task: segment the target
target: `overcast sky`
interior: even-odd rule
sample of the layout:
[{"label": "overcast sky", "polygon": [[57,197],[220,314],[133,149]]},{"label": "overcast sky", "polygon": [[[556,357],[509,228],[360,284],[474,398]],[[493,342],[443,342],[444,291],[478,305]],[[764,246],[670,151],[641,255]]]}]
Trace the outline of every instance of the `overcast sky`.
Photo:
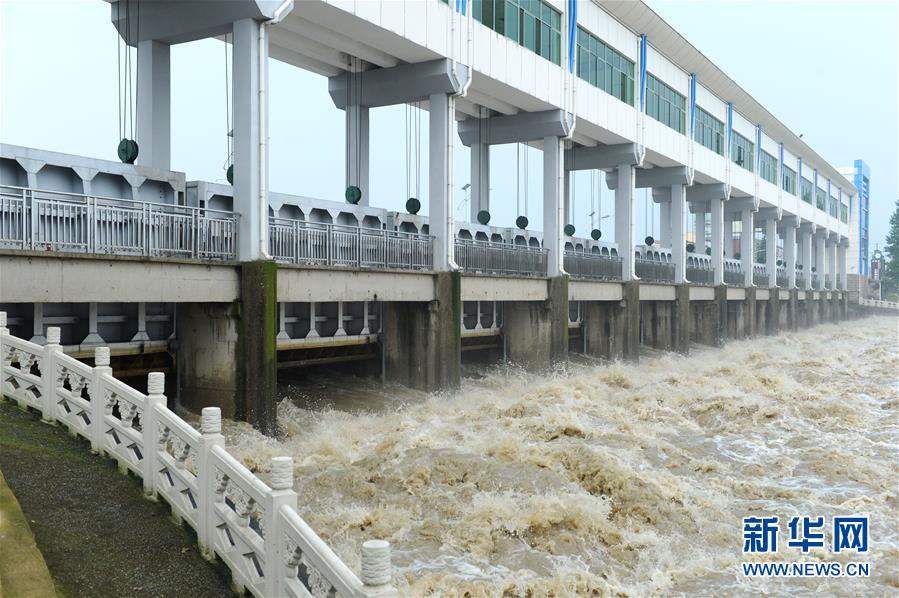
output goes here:
[{"label": "overcast sky", "polygon": [[[678,31],[835,166],[850,165],[858,157],[870,164],[872,197],[871,242],[882,246],[894,200],[899,197],[897,143],[897,32],[899,21],[896,2],[711,2],[655,0],[648,3]],[[115,160],[118,139],[116,36],[109,19],[110,6],[101,0],[43,1],[0,0],[0,142]],[[332,106],[324,78],[274,61],[270,68],[271,189],[278,191],[342,201],[344,185],[343,113]],[[223,165],[226,161],[225,60],[223,43],[208,40],[175,46],[172,52],[173,169],[186,172],[188,179],[224,180]],[[415,179],[416,169],[406,172],[404,106],[372,110],[372,205],[401,210],[407,196],[407,174]],[[529,179],[517,188],[528,189],[528,202],[516,201],[516,151],[513,145],[493,149],[492,224],[511,227],[517,214],[526,211],[538,228],[541,215],[541,153],[529,151]],[[590,227],[590,174],[579,174],[574,209],[578,234],[586,236]],[[454,177],[458,202],[465,198],[461,187],[469,181],[469,152],[458,143]],[[658,219],[644,214],[645,200],[637,201],[637,232],[640,239],[650,230],[658,237]],[[422,152],[421,194],[412,182],[411,195],[427,195],[427,151]],[[610,214],[611,192],[601,188],[602,214]],[[423,143],[426,147],[427,114],[422,116]],[[601,226],[607,238],[612,226]]]}]

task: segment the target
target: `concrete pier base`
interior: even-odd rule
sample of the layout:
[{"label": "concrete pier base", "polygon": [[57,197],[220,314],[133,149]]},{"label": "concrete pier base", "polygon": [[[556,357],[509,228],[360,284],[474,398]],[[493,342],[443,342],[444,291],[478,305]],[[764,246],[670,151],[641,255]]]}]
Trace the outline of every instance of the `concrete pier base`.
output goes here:
[{"label": "concrete pier base", "polygon": [[504,306],[504,315],[503,336],[507,359],[514,364],[535,368],[546,368],[557,362],[567,360],[568,350],[568,276],[548,278],[548,297],[547,301],[507,302]]},{"label": "concrete pier base", "polygon": [[639,360],[639,350],[641,335],[641,306],[639,296],[639,281],[633,280],[622,284],[623,296],[622,300],[624,341],[623,348],[625,359],[635,361]]},{"label": "concrete pier base", "polygon": [[720,318],[719,305],[718,301],[693,301],[690,306],[692,322],[691,323],[691,341],[701,344],[712,346],[720,346],[719,335],[719,322]]},{"label": "concrete pier base", "polygon": [[715,302],[717,306],[718,317],[717,322],[717,335],[716,346],[723,346],[727,337],[729,313],[728,312],[727,289],[726,285],[719,285],[715,287]]},{"label": "concrete pier base", "polygon": [[382,341],[385,380],[430,392],[458,388],[461,378],[461,333],[462,321],[461,272],[443,272],[436,275],[435,288],[436,300],[429,302],[385,302],[383,310]]},{"label": "concrete pier base", "polygon": [[180,405],[196,413],[209,406],[221,407],[223,417],[234,419],[245,410],[240,403],[237,371],[239,337],[240,333],[239,308],[238,303],[182,303],[177,305],[176,327],[177,377],[177,395]]},{"label": "concrete pier base", "polygon": [[656,301],[641,301],[642,326],[642,344],[659,350],[674,350],[675,332],[675,301]]},{"label": "concrete pier base", "polygon": [[585,336],[586,354],[607,359],[619,359],[624,357],[625,351],[627,321],[625,314],[624,302],[612,302],[588,301],[583,304],[584,313],[582,332]]},{"label": "concrete pier base", "polygon": [[750,338],[756,334],[757,307],[756,296],[756,290],[753,286],[745,289],[745,296],[743,310],[743,338]]},{"label": "concrete pier base", "polygon": [[672,345],[674,350],[682,354],[688,354],[691,340],[691,325],[692,321],[690,303],[690,285],[685,283],[676,285],[675,290],[675,299],[672,309]]},{"label": "concrete pier base", "polygon": [[746,338],[746,327],[744,323],[744,313],[746,309],[746,300],[731,300],[727,302],[727,319],[726,323],[727,329],[727,338],[736,340]]},{"label": "concrete pier base", "polygon": [[778,289],[770,289],[769,296],[766,307],[765,324],[765,334],[770,335],[777,335],[781,326],[781,306]]},{"label": "concrete pier base", "polygon": [[277,335],[278,331],[277,308],[277,265],[270,261],[245,262],[241,267],[241,283],[239,359],[237,365],[240,398],[238,402],[237,418],[244,419],[264,434],[273,435],[277,432]]},{"label": "concrete pier base", "polygon": [[782,304],[782,309],[786,306],[787,316],[787,326],[789,331],[798,331],[799,325],[798,302],[799,304],[798,295],[799,291],[796,289],[791,289],[789,298],[785,306]]}]

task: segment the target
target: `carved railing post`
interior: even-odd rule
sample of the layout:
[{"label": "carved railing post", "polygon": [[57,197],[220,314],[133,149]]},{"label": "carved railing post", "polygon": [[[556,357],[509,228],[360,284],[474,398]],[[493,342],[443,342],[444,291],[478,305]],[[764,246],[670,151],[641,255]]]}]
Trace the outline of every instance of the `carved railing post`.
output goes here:
[{"label": "carved railing post", "polygon": [[211,461],[211,451],[214,446],[224,446],[224,439],[221,433],[221,412],[219,407],[204,407],[201,413],[200,427],[201,437],[198,453],[197,474],[197,482],[200,495],[198,504],[197,533],[201,554],[208,560],[214,560],[215,556],[214,548],[215,532],[214,510],[216,503],[216,480]]},{"label": "carved railing post", "polygon": [[293,509],[297,509],[297,496],[293,488],[293,476],[294,472],[293,461],[291,457],[282,456],[272,458],[271,463],[270,495],[265,514],[265,563],[266,595],[275,596],[282,596],[286,594],[285,579],[285,567],[287,556],[287,550],[285,546],[285,530],[287,525],[281,513],[282,506],[288,505]]},{"label": "carved railing post", "polygon": [[110,351],[107,346],[94,347],[94,366],[92,370],[90,389],[91,445],[92,451],[101,454],[105,453],[105,433],[104,424],[106,393],[105,376],[112,377],[113,373],[110,364]]},{"label": "carved railing post", "polygon": [[56,389],[58,384],[56,367],[57,355],[62,349],[60,344],[61,332],[59,327],[48,327],[47,332],[47,342],[43,349],[43,354],[40,361],[41,381],[41,401],[42,419],[48,423],[56,421],[55,415]]},{"label": "carved railing post", "polygon": [[153,372],[148,374],[146,405],[142,414],[141,431],[143,439],[144,461],[143,479],[144,491],[147,496],[154,496],[158,458],[158,454],[161,449],[158,442],[159,435],[157,407],[166,407],[166,398],[164,394],[165,386],[165,374],[160,372]]},{"label": "carved railing post", "polygon": [[392,597],[397,595],[396,589],[392,586],[392,568],[389,542],[382,540],[370,540],[363,543],[362,549],[361,578],[366,596],[383,598]]}]

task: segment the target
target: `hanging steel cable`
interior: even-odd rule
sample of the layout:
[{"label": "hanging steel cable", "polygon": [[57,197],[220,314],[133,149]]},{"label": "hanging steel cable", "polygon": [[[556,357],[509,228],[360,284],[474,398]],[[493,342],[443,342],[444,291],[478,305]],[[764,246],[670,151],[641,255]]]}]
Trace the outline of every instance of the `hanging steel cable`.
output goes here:
[{"label": "hanging steel cable", "polygon": [[[132,46],[131,0],[119,0],[116,4],[116,20],[120,28],[122,27],[121,14],[121,4],[125,1],[124,41],[121,34],[117,38],[118,101],[119,108],[118,112],[120,141],[117,148],[117,154],[122,163],[133,164],[138,156],[139,150],[138,145],[134,138],[136,136],[135,113],[136,96],[133,92],[132,65]],[[139,0],[135,0],[136,4],[135,17],[135,34],[139,43]],[[121,55],[123,42],[125,50],[125,58],[123,66]],[[138,53],[140,45],[136,45]],[[137,72],[133,78],[137,80]]]}]

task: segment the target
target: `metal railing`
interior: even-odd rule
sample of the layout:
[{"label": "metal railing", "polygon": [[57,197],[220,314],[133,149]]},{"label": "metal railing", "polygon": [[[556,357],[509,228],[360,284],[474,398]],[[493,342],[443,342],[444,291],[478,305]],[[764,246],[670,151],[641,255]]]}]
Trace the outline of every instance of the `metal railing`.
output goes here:
[{"label": "metal railing", "polygon": [[431,269],[433,265],[433,237],[424,234],[400,232],[383,229],[275,218],[269,218],[269,252],[275,260],[288,263],[346,267],[421,270]]},{"label": "metal railing", "polygon": [[693,266],[688,266],[686,269],[686,277],[689,282],[697,285],[710,286],[714,285],[714,269],[710,268],[704,268]]},{"label": "metal railing", "polygon": [[818,285],[819,277],[817,273],[812,273],[811,275],[811,279],[812,289],[817,289]]},{"label": "metal railing", "polygon": [[788,284],[788,277],[786,271],[783,267],[778,267],[776,271],[776,283],[777,287],[782,288],[787,288]]},{"label": "metal railing", "polygon": [[800,270],[796,270],[795,279],[795,284],[798,289],[805,289],[805,284],[806,278],[804,272]]},{"label": "metal railing", "polygon": [[831,284],[832,278],[830,274],[825,274],[824,279],[824,288],[827,289],[832,290],[833,288]]},{"label": "metal railing", "polygon": [[572,251],[565,251],[564,260],[564,268],[571,276],[576,277],[609,280],[620,280],[622,275],[622,261],[620,257]]},{"label": "metal railing", "polygon": [[238,214],[232,212],[99,196],[7,186],[0,186],[0,248],[139,256],[156,256],[225,260],[236,259],[238,223]]},{"label": "metal railing", "polygon": [[755,270],[753,272],[753,284],[758,287],[768,287],[769,283],[769,276],[767,272],[762,272]]},{"label": "metal railing", "polygon": [[744,274],[741,270],[737,271],[729,270],[725,270],[723,275],[723,279],[726,285],[733,286],[737,286],[741,287],[745,285],[745,279]]},{"label": "metal railing", "polygon": [[842,290],[843,288],[843,276],[839,274],[837,275],[836,276],[836,285],[835,289],[838,290]]},{"label": "metal railing", "polygon": [[674,263],[635,258],[635,272],[637,277],[643,280],[654,282],[666,282],[670,283],[674,281],[675,273]]},{"label": "metal railing", "polygon": [[470,272],[531,276],[546,276],[547,270],[547,253],[546,249],[508,243],[462,239],[456,238],[455,243],[455,260],[463,271]]}]

